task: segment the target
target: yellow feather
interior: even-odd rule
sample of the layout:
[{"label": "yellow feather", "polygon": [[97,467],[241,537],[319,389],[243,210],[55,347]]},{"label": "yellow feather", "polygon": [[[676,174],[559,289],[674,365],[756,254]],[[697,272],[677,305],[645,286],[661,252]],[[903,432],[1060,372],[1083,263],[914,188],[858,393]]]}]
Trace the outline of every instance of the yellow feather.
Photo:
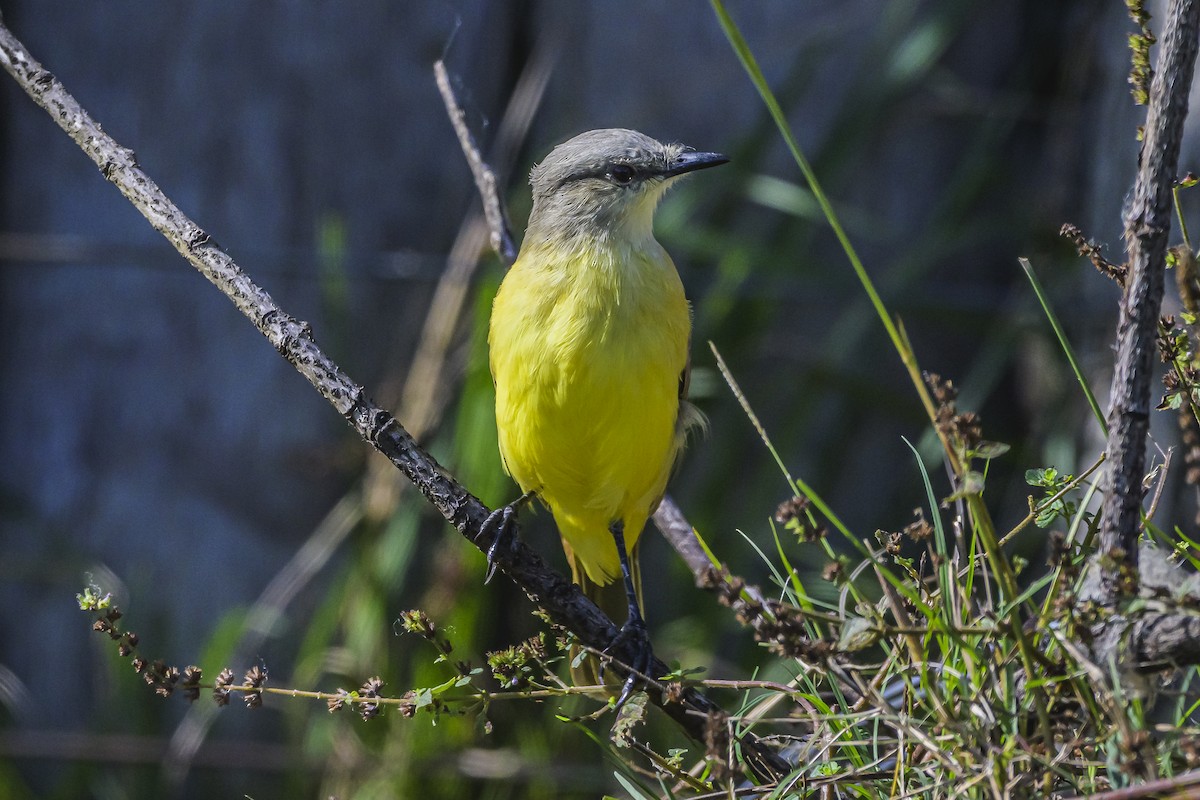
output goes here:
[{"label": "yellow feather", "polygon": [[496,409],[500,448],[506,468],[524,491],[535,491],[550,508],[565,542],[592,582],[604,586],[621,574],[609,526],[623,520],[627,548],[632,551],[647,520],[661,498],[683,437],[677,435],[679,376],[686,366],[691,314],[674,264],[650,234],[649,223],[655,199],[633,216],[646,224],[624,230],[622,236],[578,235],[529,243],[503,282],[494,303],[489,337],[491,368],[497,391]]}]

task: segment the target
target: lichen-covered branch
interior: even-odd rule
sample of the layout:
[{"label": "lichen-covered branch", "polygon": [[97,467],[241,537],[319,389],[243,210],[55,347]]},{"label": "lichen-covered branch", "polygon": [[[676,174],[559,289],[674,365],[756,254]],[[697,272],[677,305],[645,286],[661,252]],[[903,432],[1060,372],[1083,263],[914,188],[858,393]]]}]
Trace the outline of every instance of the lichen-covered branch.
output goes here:
[{"label": "lichen-covered branch", "polygon": [[1099,538],[1098,562],[1103,571],[1099,602],[1110,607],[1127,591],[1129,575],[1135,574],[1150,403],[1150,391],[1155,351],[1155,337],[1162,301],[1167,243],[1171,220],[1171,190],[1175,178],[1197,51],[1197,32],[1200,27],[1200,0],[1171,0],[1165,18],[1165,29],[1151,89],[1138,172],[1125,215],[1125,237],[1130,269],[1122,297],[1117,335],[1117,355],[1107,416],[1109,430],[1107,449],[1109,464]]}]

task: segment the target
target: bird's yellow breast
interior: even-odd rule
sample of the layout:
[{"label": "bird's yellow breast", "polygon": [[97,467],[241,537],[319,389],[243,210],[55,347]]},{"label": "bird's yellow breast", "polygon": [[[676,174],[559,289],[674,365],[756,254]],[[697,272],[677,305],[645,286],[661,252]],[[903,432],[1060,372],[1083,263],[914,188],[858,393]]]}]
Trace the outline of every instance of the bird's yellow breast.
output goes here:
[{"label": "bird's yellow breast", "polygon": [[497,391],[497,421],[500,449],[506,468],[524,491],[535,490],[550,507],[561,532],[592,580],[604,585],[620,573],[608,525],[619,519],[625,523],[627,545],[631,548],[663,491],[678,448],[679,377],[686,364],[691,317],[679,277],[669,257],[651,237],[638,248],[594,240],[569,244],[542,243],[525,250],[502,283],[494,303],[489,336],[491,368]]}]

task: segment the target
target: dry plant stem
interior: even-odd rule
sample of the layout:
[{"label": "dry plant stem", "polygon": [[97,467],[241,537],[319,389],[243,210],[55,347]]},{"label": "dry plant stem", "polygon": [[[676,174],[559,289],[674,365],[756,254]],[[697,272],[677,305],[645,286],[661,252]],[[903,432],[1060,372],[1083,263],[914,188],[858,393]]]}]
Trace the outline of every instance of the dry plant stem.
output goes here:
[{"label": "dry plant stem", "polygon": [[[343,694],[279,687],[242,685],[230,685],[222,688],[230,692],[270,694],[280,696],[310,699],[323,701],[340,700],[347,704],[369,704],[399,706],[412,701],[404,697],[379,696],[375,697],[359,697]],[[455,696],[438,698],[444,703],[467,703],[530,699],[543,699],[573,695],[588,696],[604,688],[600,686],[572,686],[563,688],[492,692],[482,690]],[[212,685],[201,683],[199,688],[212,690]]]},{"label": "dry plant stem", "polygon": [[[102,173],[190,263],[225,294],[288,361],[322,394],[359,434],[408,476],[432,505],[464,536],[485,551],[490,542],[474,542],[490,510],[461,486],[419,446],[389,413],[375,404],[357,384],[316,346],[309,326],[282,311],[199,226],[184,214],[137,165],[134,153],[109,137],[57,80],[36,61],[6,27],[0,24],[0,64],[100,168]],[[536,552],[518,541],[511,551],[501,553],[496,563],[557,623],[572,631],[583,642],[603,650],[617,637],[618,628],[568,580],[551,569]],[[705,742],[707,714],[724,715],[720,708],[700,692],[688,689],[682,703],[661,706],[694,740]],[[763,773],[786,772],[788,767],[772,750],[746,734],[740,743]],[[670,672],[666,665],[656,659],[650,670],[660,675]]]},{"label": "dry plant stem", "polygon": [[[912,621],[894,587],[885,579],[879,566],[873,565],[874,571],[883,593],[886,598],[898,625],[905,628],[912,628]],[[918,664],[923,664],[928,660],[919,636],[910,634],[903,637],[913,663]]]},{"label": "dry plant stem", "polygon": [[[317,526],[310,536],[285,565],[270,581],[250,608],[231,661],[237,663],[260,651],[262,643],[276,626],[294,597],[305,588],[324,565],[360,518],[362,505],[357,493],[345,495]],[[181,786],[205,741],[207,732],[215,718],[215,707],[193,705],[171,735],[169,748],[162,760],[168,783],[175,788]]]},{"label": "dry plant stem", "polygon": [[1100,602],[1111,607],[1119,598],[1122,566],[1136,569],[1138,533],[1142,501],[1142,490],[1156,334],[1164,286],[1165,258],[1171,219],[1171,192],[1176,171],[1197,49],[1197,33],[1200,28],[1200,0],[1171,0],[1165,16],[1166,26],[1152,84],[1139,166],[1132,195],[1125,212],[1125,235],[1130,271],[1121,302],[1117,338],[1117,356],[1107,416],[1109,430],[1107,449],[1110,459],[1099,533],[1099,556],[1102,565]]},{"label": "dry plant stem", "polygon": [[641,755],[655,767],[651,770],[629,762],[628,765],[651,781],[659,780],[665,777],[686,785],[694,792],[705,792],[711,790],[711,785],[692,776],[682,770],[644,744],[630,737],[626,745],[629,749]]},{"label": "dry plant stem", "polygon": [[[1004,546],[1036,519],[1038,514],[1049,508],[1056,502],[1075,489],[1104,463],[1106,459],[1106,454],[1102,453],[1098,459],[1085,471],[1068,483],[1058,492],[1035,505],[1031,502],[1031,509],[1028,515],[1019,522],[1006,534],[999,541],[999,545]],[[965,573],[965,567],[964,571],[959,573],[961,578]]]},{"label": "dry plant stem", "polygon": [[473,136],[465,121],[465,115],[456,99],[443,61],[439,60],[434,65],[436,82],[448,112],[461,147],[466,156],[484,204],[484,210],[492,237],[491,242],[494,250],[510,265],[515,259],[517,252],[502,205],[499,199],[495,174],[482,158]]},{"label": "dry plant stem", "polygon": [[1138,530],[1140,534],[1151,523],[1157,511],[1169,472],[1174,451],[1172,447],[1165,452],[1163,463],[1156,469],[1159,474],[1156,489],[1147,510],[1139,524]]}]

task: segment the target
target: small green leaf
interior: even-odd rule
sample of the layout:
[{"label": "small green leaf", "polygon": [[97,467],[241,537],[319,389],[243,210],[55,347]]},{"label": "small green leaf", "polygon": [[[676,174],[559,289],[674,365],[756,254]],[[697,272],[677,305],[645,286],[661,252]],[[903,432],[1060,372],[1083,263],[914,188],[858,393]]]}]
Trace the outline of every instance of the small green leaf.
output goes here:
[{"label": "small green leaf", "polygon": [[1170,409],[1171,410],[1178,410],[1184,405],[1184,396],[1183,392],[1174,392],[1165,395],[1162,401],[1157,408],[1160,410]]},{"label": "small green leaf", "polygon": [[989,460],[1001,456],[1009,451],[1011,447],[1005,443],[988,441],[981,441],[971,452],[972,457],[975,457]]},{"label": "small green leaf", "polygon": [[854,616],[847,619],[842,625],[839,637],[838,648],[844,652],[854,652],[865,649],[875,644],[879,637],[879,629],[867,618]]},{"label": "small green leaf", "polygon": [[1028,485],[1043,487],[1051,487],[1056,483],[1058,472],[1056,468],[1052,467],[1045,468],[1035,468],[1027,470],[1025,474],[1025,480]]},{"label": "small green leaf", "polygon": [[942,501],[942,505],[945,506],[957,500],[982,494],[985,487],[984,476],[979,472],[970,469],[963,477],[962,483],[959,489]]},{"label": "small green leaf", "polygon": [[633,729],[645,719],[648,696],[645,691],[637,691],[631,695],[620,709],[612,729],[612,740],[618,747],[627,748],[634,742],[633,735]]},{"label": "small green leaf", "polygon": [[689,677],[701,674],[705,672],[707,668],[703,667],[685,668],[677,662],[674,662],[671,671],[664,675],[659,677],[659,680],[664,682],[671,681],[680,681],[688,679]]}]

